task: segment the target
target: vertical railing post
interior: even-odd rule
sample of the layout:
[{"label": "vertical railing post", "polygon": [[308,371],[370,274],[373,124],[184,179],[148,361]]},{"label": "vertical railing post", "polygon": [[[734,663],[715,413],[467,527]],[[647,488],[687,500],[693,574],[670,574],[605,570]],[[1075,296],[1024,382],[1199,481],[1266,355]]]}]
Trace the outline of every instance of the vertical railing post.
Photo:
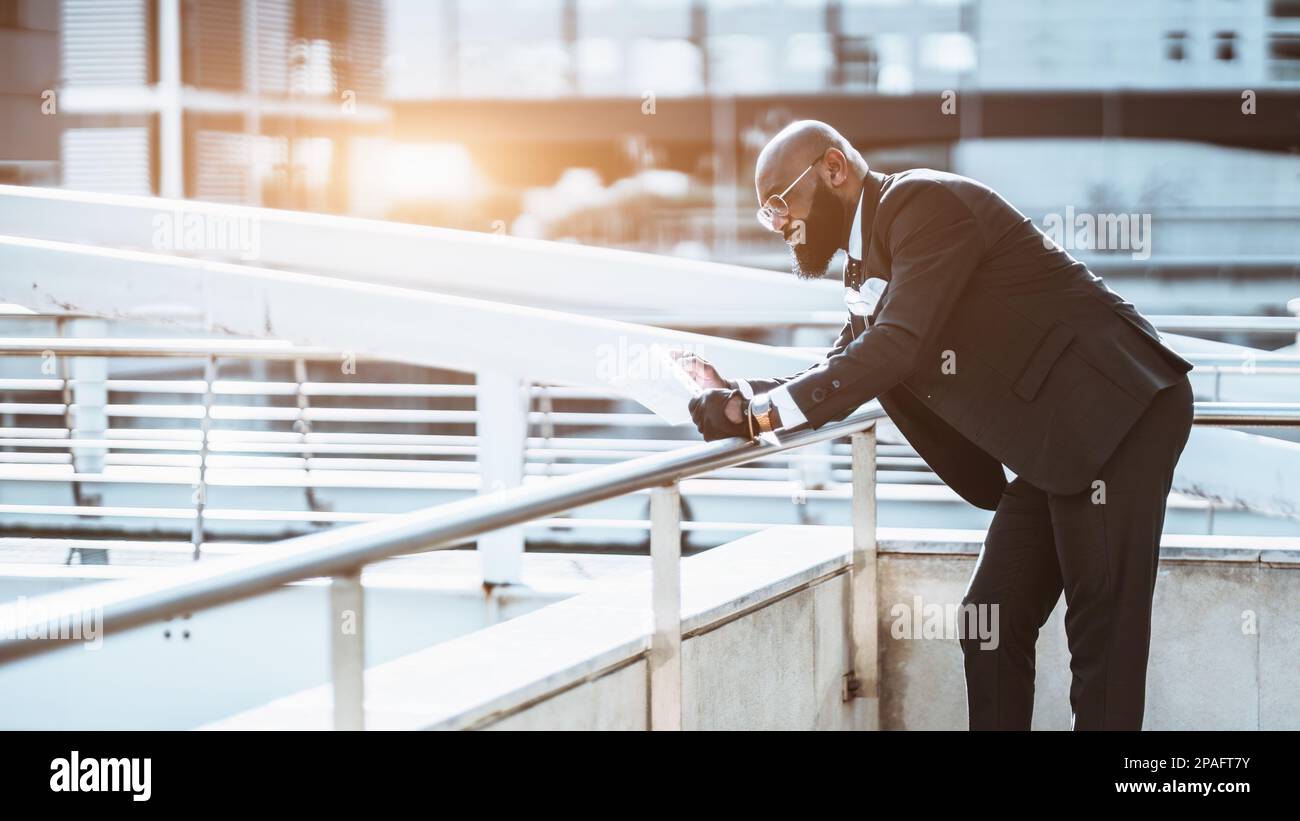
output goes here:
[{"label": "vertical railing post", "polygon": [[876,459],[876,428],[874,424],[865,430],[851,435],[852,475],[852,567],[850,577],[851,670],[847,691],[847,697],[869,699],[868,722],[872,729],[879,729],[879,663],[878,630]]},{"label": "vertical railing post", "polygon": [[[42,373],[48,373],[47,367],[57,363],[63,386],[63,398],[72,467],[75,474],[100,474],[104,472],[108,450],[100,447],[92,448],[77,447],[77,439],[93,439],[101,441],[107,440],[108,420],[106,411],[108,395],[107,391],[108,361],[106,357],[81,357],[57,356],[48,351],[50,359],[43,356]],[[106,320],[92,318],[56,319],[59,336],[84,337],[103,337],[108,335]],[[70,564],[75,555],[82,564],[108,564],[109,558],[108,550],[71,547],[66,560]],[[81,481],[72,481],[70,486],[74,504],[88,507],[99,506],[102,501],[102,493],[88,491]]]},{"label": "vertical railing post", "polygon": [[200,446],[197,482],[193,495],[193,501],[195,505],[195,517],[192,529],[192,557],[197,561],[200,557],[205,538],[205,520],[207,485],[206,480],[206,473],[210,452],[211,418],[215,395],[215,383],[218,373],[217,357],[211,354],[206,361],[204,371],[204,393],[202,401],[202,416],[200,420]]},{"label": "vertical railing post", "polygon": [[322,509],[312,486],[312,466],[314,455],[309,448],[312,437],[312,429],[310,417],[310,399],[307,392],[308,376],[306,360],[298,357],[294,362],[295,395],[298,411],[298,415],[293,424],[292,429],[299,437],[298,441],[303,447],[300,453],[303,467],[305,480],[303,484],[304,498],[309,511],[316,512]]},{"label": "vertical railing post", "polygon": [[[1300,318],[1300,297],[1289,299],[1286,306],[1286,308],[1298,318]],[[1298,331],[1296,335],[1296,345],[1300,347],[1300,331]]]},{"label": "vertical railing post", "polygon": [[[484,495],[520,485],[523,481],[530,401],[527,382],[513,374],[488,371],[477,374],[476,397],[476,431],[477,457],[480,476],[480,493]],[[523,526],[512,526],[481,534],[477,539],[477,551],[480,557],[484,583],[491,586],[520,583],[522,576],[522,562],[525,542]]]},{"label": "vertical railing post", "polygon": [[330,587],[330,639],[334,729],[339,730],[364,730],[364,593],[361,582],[360,567],[351,572],[333,577]]},{"label": "vertical railing post", "polygon": [[[802,447],[798,452],[803,458],[792,458],[792,480],[800,484],[801,490],[826,488],[832,483],[834,440],[827,440]],[[816,348],[825,346],[825,328],[809,326],[794,328],[790,341],[791,346],[797,348]],[[796,512],[800,523],[806,523],[807,505],[800,502]],[[791,458],[796,455],[790,452]]]},{"label": "vertical railing post", "polygon": [[[70,405],[64,405],[70,410],[75,408],[75,413],[68,413],[71,440],[85,438],[103,441],[107,438],[108,420],[106,409],[108,397],[107,386],[109,359],[105,357],[59,357],[63,370],[66,397],[70,381]],[[106,448],[73,448],[71,453],[75,473],[104,473],[108,452]],[[101,319],[79,318],[70,322],[71,337],[104,337],[109,335],[107,322]]]},{"label": "vertical railing post", "polygon": [[652,575],[651,593],[653,628],[648,663],[649,693],[649,730],[680,730],[682,725],[681,616],[681,581],[680,577],[681,537],[680,498],[678,484],[673,484],[652,489],[650,509],[650,540]]}]

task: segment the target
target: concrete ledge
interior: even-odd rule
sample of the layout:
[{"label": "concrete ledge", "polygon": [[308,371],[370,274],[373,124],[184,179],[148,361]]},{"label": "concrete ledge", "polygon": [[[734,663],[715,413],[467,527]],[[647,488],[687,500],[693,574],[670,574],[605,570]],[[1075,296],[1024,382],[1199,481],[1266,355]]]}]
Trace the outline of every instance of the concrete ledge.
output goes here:
[{"label": "concrete ledge", "polygon": [[[650,625],[648,565],[644,573],[608,581],[597,591],[581,594],[525,615],[378,666],[366,671],[366,726],[371,729],[461,729],[481,726],[640,662],[649,646]],[[744,538],[682,561],[683,631],[699,636],[763,605],[847,570],[852,531],[841,527],[777,527]],[[331,688],[323,685],[208,725],[204,729],[329,729],[331,725]]]}]

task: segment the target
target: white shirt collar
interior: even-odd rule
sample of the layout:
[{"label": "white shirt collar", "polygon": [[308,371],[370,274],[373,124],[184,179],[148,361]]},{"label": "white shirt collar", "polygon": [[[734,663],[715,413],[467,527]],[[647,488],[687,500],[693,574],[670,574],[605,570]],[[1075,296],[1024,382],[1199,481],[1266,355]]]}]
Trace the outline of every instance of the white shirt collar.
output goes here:
[{"label": "white shirt collar", "polygon": [[848,255],[855,260],[862,261],[862,247],[861,224],[863,202],[867,188],[864,184],[853,220],[847,250]]}]

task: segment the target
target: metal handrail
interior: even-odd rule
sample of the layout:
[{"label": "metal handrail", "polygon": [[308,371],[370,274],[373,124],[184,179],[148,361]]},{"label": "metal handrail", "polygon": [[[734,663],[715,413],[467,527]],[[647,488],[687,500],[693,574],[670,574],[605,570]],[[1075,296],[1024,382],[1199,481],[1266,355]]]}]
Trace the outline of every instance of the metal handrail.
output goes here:
[{"label": "metal handrail", "polygon": [[[156,357],[203,358],[214,356],[253,359],[283,360],[308,359],[332,359],[340,357],[340,352],[321,347],[297,346],[287,342],[273,342],[261,340],[227,339],[107,338],[23,337],[0,339],[0,355],[9,356],[40,355],[48,351],[66,356],[107,357]],[[365,360],[365,356],[358,356],[358,361]]]},{"label": "metal handrail", "polygon": [[1300,403],[1266,402],[1195,402],[1195,421],[1197,425],[1212,426],[1253,427],[1291,427],[1300,425]]},{"label": "metal handrail", "polygon": [[1147,318],[1159,329],[1165,331],[1189,331],[1220,332],[1235,331],[1267,333],[1300,333],[1300,317],[1270,316],[1266,317],[1250,316],[1163,315],[1151,315]]},{"label": "metal handrail", "polygon": [[[224,561],[171,571],[154,578],[53,595],[42,623],[64,617],[77,618],[89,610],[102,610],[105,636],[176,615],[193,612],[258,595],[290,583],[313,578],[354,575],[364,565],[404,553],[437,549],[481,534],[636,491],[672,484],[683,478],[865,430],[886,414],[873,402],[850,417],[817,429],[789,433],[779,445],[731,439],[693,446],[594,469],[536,486],[522,486],[349,527],[294,538],[247,562]],[[55,649],[67,643],[57,638],[27,639],[25,625],[16,625],[23,638],[6,636],[5,606],[0,606],[0,663]]]}]

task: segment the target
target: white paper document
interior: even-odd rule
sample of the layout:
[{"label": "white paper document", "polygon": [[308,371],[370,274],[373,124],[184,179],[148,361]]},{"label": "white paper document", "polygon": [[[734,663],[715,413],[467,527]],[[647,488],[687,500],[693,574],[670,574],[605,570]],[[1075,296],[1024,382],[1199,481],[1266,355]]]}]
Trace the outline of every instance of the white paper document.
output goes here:
[{"label": "white paper document", "polygon": [[691,422],[688,403],[696,395],[702,392],[701,388],[672,356],[667,348],[655,343],[649,347],[644,357],[639,357],[639,361],[626,363],[627,367],[619,369],[609,380],[611,386],[641,404],[671,425],[679,425]]}]

